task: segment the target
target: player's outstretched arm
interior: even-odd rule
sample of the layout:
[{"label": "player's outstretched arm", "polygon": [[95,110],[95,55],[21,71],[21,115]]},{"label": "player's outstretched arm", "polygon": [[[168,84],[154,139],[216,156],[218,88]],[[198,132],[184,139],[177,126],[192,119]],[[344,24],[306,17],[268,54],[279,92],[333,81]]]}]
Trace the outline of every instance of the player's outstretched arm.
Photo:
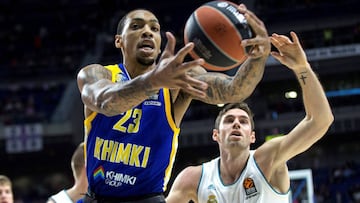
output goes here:
[{"label": "player's outstretched arm", "polygon": [[117,115],[126,111],[137,105],[143,101],[163,87],[170,88],[181,88],[192,94],[194,94],[200,97],[204,97],[207,84],[192,77],[186,73],[191,68],[202,64],[203,60],[201,59],[185,62],[184,61],[185,56],[191,51],[194,45],[190,43],[186,45],[175,54],[174,51],[176,41],[174,37],[171,33],[167,33],[168,42],[157,66],[148,72],[137,77],[125,83],[113,83],[111,80],[111,72],[99,64],[92,64],[85,67],[78,73],[77,80],[78,86],[81,93],[82,100],[87,107],[93,111],[99,112],[109,116]]},{"label": "player's outstretched arm", "polygon": [[303,120],[292,130],[286,135],[269,143],[277,143],[276,152],[274,155],[275,165],[284,163],[291,158],[305,151],[317,141],[325,135],[334,119],[332,112],[321,83],[308,62],[304,51],[301,46],[298,38],[295,32],[291,32],[291,39],[284,35],[273,34],[271,38],[271,43],[279,50],[271,53],[278,61],[289,68],[294,72],[301,87],[304,106],[306,114]]},{"label": "player's outstretched arm", "polygon": [[270,40],[265,25],[254,13],[247,9],[244,4],[240,4],[238,8],[241,13],[243,13],[246,19],[253,31],[255,36],[249,39],[245,39],[241,42],[243,47],[252,47],[250,52],[247,53],[248,57],[233,77],[224,74],[212,72],[209,72],[205,74],[198,74],[197,79],[204,81],[209,84],[209,88],[207,90],[207,94],[205,98],[195,98],[211,104],[225,103],[229,103],[242,101],[250,96],[262,78],[264,72],[265,64],[270,52]]}]

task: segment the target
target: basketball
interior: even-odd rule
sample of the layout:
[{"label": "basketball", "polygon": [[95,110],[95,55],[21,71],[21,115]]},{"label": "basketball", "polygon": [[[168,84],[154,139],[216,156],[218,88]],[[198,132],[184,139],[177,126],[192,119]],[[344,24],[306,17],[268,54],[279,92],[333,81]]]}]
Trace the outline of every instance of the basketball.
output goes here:
[{"label": "basketball", "polygon": [[204,67],[209,70],[216,71],[225,71],[237,67],[247,59],[246,50],[241,45],[242,39],[252,38],[252,31],[245,18],[244,15],[237,10],[238,5],[228,1],[215,0],[204,4],[196,9],[187,20],[184,30],[184,43],[193,42],[195,45],[194,49],[190,52],[190,56],[195,59],[199,58],[203,58],[205,61]]}]

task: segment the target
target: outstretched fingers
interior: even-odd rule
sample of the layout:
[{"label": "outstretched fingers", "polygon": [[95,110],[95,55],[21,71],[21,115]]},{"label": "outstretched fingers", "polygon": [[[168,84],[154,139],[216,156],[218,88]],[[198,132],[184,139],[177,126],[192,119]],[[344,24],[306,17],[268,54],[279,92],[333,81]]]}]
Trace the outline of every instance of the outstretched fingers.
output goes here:
[{"label": "outstretched fingers", "polygon": [[183,78],[181,83],[177,85],[183,90],[183,91],[195,97],[205,98],[207,94],[206,95],[207,85],[205,82],[205,86],[203,82],[193,78],[187,75],[185,78]]},{"label": "outstretched fingers", "polygon": [[194,43],[188,43],[177,52],[175,54],[175,49],[176,41],[174,36],[170,32],[166,32],[167,42],[166,46],[160,58],[159,62],[157,66],[157,72],[158,76],[163,78],[159,81],[163,84],[159,85],[159,86],[171,88],[181,88],[186,92],[197,97],[205,97],[208,84],[200,80],[194,78],[190,76],[187,72],[191,69],[197,66],[200,66],[204,64],[204,60],[200,59],[192,60],[184,63],[185,58],[190,52],[194,47]]},{"label": "outstretched fingers", "polygon": [[278,35],[280,34],[273,33],[271,38],[274,45],[275,46],[280,46],[293,44],[298,45],[300,44],[300,42],[295,32],[291,31],[290,33],[292,41],[287,36],[283,35]]},{"label": "outstretched fingers", "polygon": [[252,11],[248,10],[244,4],[239,4],[238,9],[244,16],[247,22],[252,29],[254,34],[254,37],[247,39],[242,39],[241,44],[244,48],[247,47],[251,47],[250,51],[246,54],[252,58],[266,57],[269,55],[271,46],[270,47],[270,42],[266,27],[265,26],[262,20],[259,19]]},{"label": "outstretched fingers", "polygon": [[181,85],[181,87],[182,91],[183,91],[193,96],[193,97],[202,98],[206,98],[206,90],[198,89],[197,86],[193,85],[192,85],[189,83],[185,84],[185,83]]},{"label": "outstretched fingers", "polygon": [[280,47],[281,48],[285,42],[284,41],[281,37],[281,36],[275,33],[273,33],[270,39],[270,40],[273,45],[278,51],[271,51],[271,55],[278,60],[281,61],[281,57],[283,56],[283,52],[282,54]]},{"label": "outstretched fingers", "polygon": [[294,43],[296,44],[300,44],[299,38],[298,37],[295,32],[291,31],[290,34]]},{"label": "outstretched fingers", "polygon": [[264,25],[263,23],[252,11],[248,10],[244,4],[240,4],[238,7],[238,9],[242,14],[243,12],[244,17],[246,18],[247,22],[252,28],[255,32],[256,33],[260,34],[264,32],[265,31],[261,28],[265,26]]},{"label": "outstretched fingers", "polygon": [[167,42],[163,52],[160,58],[160,60],[171,57],[172,56],[173,56],[176,44],[176,40],[173,34],[169,32],[166,32]]},{"label": "outstretched fingers", "polygon": [[282,42],[280,39],[280,36],[279,35],[274,33],[274,35],[273,33],[270,39],[271,43],[278,49],[282,46],[283,43]]},{"label": "outstretched fingers", "polygon": [[288,67],[295,70],[295,69],[300,68],[306,66],[307,62],[306,54],[305,53],[300,44],[300,42],[295,32],[290,32],[291,38],[291,39],[285,35],[279,35],[275,33],[271,35],[271,43],[276,47],[277,51],[272,51],[271,54],[276,59],[283,64]]},{"label": "outstretched fingers", "polygon": [[190,42],[188,43],[177,52],[175,56],[175,62],[180,63],[182,63],[184,60],[187,54],[191,53],[190,52],[194,47],[194,43]]},{"label": "outstretched fingers", "polygon": [[204,64],[204,60],[202,59],[198,59],[191,61],[182,63],[179,67],[181,69],[184,71],[185,71],[183,80],[184,82],[185,83],[195,88],[200,91],[204,91],[208,88],[208,84],[207,83],[200,80],[196,79],[192,77],[188,74],[187,73],[189,70],[197,66],[200,66]]}]

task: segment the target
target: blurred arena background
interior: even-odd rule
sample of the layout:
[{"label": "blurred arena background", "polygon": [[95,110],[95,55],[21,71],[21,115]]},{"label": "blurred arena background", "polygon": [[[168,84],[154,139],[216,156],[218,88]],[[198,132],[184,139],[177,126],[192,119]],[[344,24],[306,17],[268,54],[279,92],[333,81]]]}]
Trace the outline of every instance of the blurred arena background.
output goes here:
[{"label": "blurred arena background", "polygon": [[[72,185],[72,177],[70,165],[71,154],[77,145],[83,138],[83,109],[76,83],[76,72],[86,64],[93,63],[111,64],[121,62],[120,52],[114,48],[113,43],[117,22],[128,10],[141,7],[152,10],[158,16],[162,26],[162,32],[171,31],[176,35],[179,47],[183,45],[182,33],[184,25],[190,13],[206,1],[124,0],[120,1],[78,0],[43,1],[39,0],[0,0],[0,173],[9,176],[13,181],[16,202],[33,203],[44,202],[49,195]],[[315,203],[360,203],[360,0],[244,0],[243,2],[263,20],[270,34],[274,32],[287,35],[291,29],[298,33],[310,61],[324,86],[335,116],[335,121],[325,137],[311,148],[288,163],[290,170],[311,169],[313,175]],[[254,110],[255,116],[257,139],[256,147],[272,136],[287,132],[303,115],[301,96],[293,97],[299,89],[297,82],[291,72],[286,70],[269,57],[263,79],[253,94],[247,101]],[[179,140],[179,149],[172,176],[174,178],[178,172],[186,166],[210,159],[218,155],[217,146],[211,139],[213,123],[219,107],[194,101],[186,114]],[[300,193],[294,202],[306,202]],[[234,74],[230,71],[226,74]]]}]

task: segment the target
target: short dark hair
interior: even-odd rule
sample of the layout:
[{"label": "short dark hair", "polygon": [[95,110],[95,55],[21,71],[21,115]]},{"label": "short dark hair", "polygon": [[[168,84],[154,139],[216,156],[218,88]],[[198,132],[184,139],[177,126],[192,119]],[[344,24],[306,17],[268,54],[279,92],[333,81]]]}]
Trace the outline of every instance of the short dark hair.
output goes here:
[{"label": "short dark hair", "polygon": [[252,129],[253,130],[255,129],[254,118],[253,120],[254,115],[247,103],[243,102],[238,102],[240,103],[232,103],[225,105],[221,111],[219,113],[215,121],[215,129],[219,129],[220,122],[223,115],[228,111],[232,109],[236,109],[237,108],[245,111],[248,115],[251,123]]},{"label": "short dark hair", "polygon": [[126,19],[127,19],[128,14],[127,14],[123,16],[118,23],[116,34],[121,34],[124,28]]},{"label": "short dark hair", "polygon": [[152,13],[154,13],[151,10],[143,8],[137,8],[139,9],[135,9],[130,11],[123,16],[118,23],[117,28],[116,34],[120,34],[118,35],[122,34],[122,33],[124,29],[127,18],[129,14],[135,11],[139,11],[141,10],[148,11]]}]

